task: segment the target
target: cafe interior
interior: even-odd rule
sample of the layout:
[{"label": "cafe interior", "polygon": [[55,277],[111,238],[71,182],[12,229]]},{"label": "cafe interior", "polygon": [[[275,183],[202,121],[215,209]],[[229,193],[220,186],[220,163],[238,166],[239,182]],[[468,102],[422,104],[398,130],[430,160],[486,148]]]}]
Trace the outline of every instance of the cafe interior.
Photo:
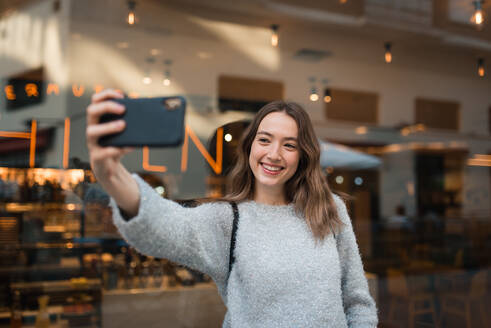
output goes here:
[{"label": "cafe interior", "polygon": [[93,94],[108,88],[120,90],[129,98],[181,96],[187,101],[184,143],[170,148],[139,147],[121,159],[130,172],[138,174],[162,196],[191,207],[199,197],[219,198],[227,193],[227,175],[234,164],[238,141],[256,112],[268,102],[281,99],[298,103],[309,113],[321,148],[320,164],[332,191],[345,197],[371,294],[377,304],[380,327],[491,327],[491,280],[491,1],[457,0],[165,0],[0,0],[0,327],[221,327],[226,308],[209,276],[169,261],[140,254],[123,239],[113,224],[108,195],[100,185],[91,170],[86,141],[86,110]]}]

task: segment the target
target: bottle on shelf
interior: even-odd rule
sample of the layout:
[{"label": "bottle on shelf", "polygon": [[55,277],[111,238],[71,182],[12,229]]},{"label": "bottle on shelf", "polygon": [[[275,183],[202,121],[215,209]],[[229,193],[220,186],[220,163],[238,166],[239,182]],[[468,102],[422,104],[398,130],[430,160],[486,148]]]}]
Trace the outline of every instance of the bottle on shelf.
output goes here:
[{"label": "bottle on shelf", "polygon": [[13,296],[11,311],[11,315],[10,326],[12,328],[18,328],[22,327],[22,310],[21,299],[21,295],[19,290],[15,290]]}]

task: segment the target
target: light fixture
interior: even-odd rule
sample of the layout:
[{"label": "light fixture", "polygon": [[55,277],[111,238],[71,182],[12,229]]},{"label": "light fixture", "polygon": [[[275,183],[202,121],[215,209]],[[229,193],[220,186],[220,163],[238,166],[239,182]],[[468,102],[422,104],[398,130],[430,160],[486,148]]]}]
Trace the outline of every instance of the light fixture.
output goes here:
[{"label": "light fixture", "polygon": [[279,25],[275,24],[272,24],[271,27],[272,33],[271,38],[271,42],[272,46],[277,47],[279,43],[279,38],[278,33]]},{"label": "light fixture", "polygon": [[310,93],[309,97],[312,102],[314,102],[318,100],[319,99],[319,95],[318,95],[316,86],[315,85],[316,79],[315,77],[311,77],[310,76],[309,81],[312,85],[311,90],[310,88]]},{"label": "light fixture", "polygon": [[343,176],[339,176],[341,175],[337,176],[336,176],[335,180],[337,184],[341,184],[345,181],[344,180]]},{"label": "light fixture", "polygon": [[484,77],[485,75],[484,58],[480,57],[479,57],[477,62],[478,64],[478,74],[480,77]]},{"label": "light fixture", "polygon": [[347,0],[340,0],[338,1],[342,4],[346,4],[347,2]]},{"label": "light fixture", "polygon": [[330,88],[327,87],[328,81],[327,79],[323,79],[322,82],[324,90],[324,94],[323,101],[326,103],[330,103],[332,101],[331,92]]},{"label": "light fixture", "polygon": [[316,102],[319,98],[318,93],[317,95],[317,91],[315,87],[314,86],[311,90],[310,96],[309,97],[312,102]]},{"label": "light fixture", "polygon": [[155,62],[155,58],[153,57],[147,57],[146,60],[147,66],[144,77],[143,76],[142,82],[147,85],[151,84],[152,82],[152,80],[150,76],[151,67],[154,62]]},{"label": "light fixture", "polygon": [[162,82],[164,86],[169,86],[171,83],[170,76],[170,65],[172,64],[172,60],[166,59],[165,61],[164,59],[164,64],[166,67],[164,73],[163,81]]},{"label": "light fixture", "polygon": [[479,27],[482,26],[482,25],[484,21],[484,13],[482,9],[482,5],[483,1],[481,0],[477,0],[473,2],[474,4],[475,11],[470,20],[471,22]]},{"label": "light fixture", "polygon": [[232,135],[228,133],[226,134],[225,134],[224,138],[226,142],[230,142],[232,139]]},{"label": "light fixture", "polygon": [[137,20],[136,17],[135,11],[136,5],[136,1],[132,0],[129,0],[128,3],[128,10],[129,10],[127,18],[127,24],[131,26],[135,25]]},{"label": "light fixture", "polygon": [[391,63],[392,61],[392,52],[391,54],[392,43],[390,42],[386,42],[384,46],[385,48],[385,62],[387,63]]}]

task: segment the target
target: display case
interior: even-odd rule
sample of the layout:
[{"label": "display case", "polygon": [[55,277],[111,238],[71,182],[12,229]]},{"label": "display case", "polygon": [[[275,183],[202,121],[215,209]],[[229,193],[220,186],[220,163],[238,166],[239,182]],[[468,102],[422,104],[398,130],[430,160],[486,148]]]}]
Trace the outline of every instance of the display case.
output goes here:
[{"label": "display case", "polygon": [[109,197],[95,182],[92,172],[83,170],[34,169],[0,168],[0,326],[37,326],[36,321],[43,316],[52,326],[69,327],[101,327],[104,308],[111,308],[110,302],[119,302],[122,296],[126,299],[153,297],[172,298],[184,291],[186,295],[191,295],[190,291],[195,290],[201,295],[211,295],[218,298],[215,286],[207,276],[162,259],[156,259],[139,254],[121,238],[112,222],[112,215],[109,205]]}]

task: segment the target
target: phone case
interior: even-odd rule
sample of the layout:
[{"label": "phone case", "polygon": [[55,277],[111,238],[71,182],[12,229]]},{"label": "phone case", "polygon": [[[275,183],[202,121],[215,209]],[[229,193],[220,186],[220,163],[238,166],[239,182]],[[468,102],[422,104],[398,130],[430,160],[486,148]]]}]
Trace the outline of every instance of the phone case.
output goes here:
[{"label": "phone case", "polygon": [[173,147],[181,144],[184,137],[184,119],[186,103],[184,98],[179,96],[173,97],[143,98],[132,99],[128,98],[112,100],[125,106],[126,110],[122,115],[112,114],[106,114],[100,117],[101,123],[123,118],[126,123],[126,127],[122,132],[105,136],[99,139],[100,146],[108,146],[123,147],[127,146],[134,147],[146,146],[153,147]]}]

